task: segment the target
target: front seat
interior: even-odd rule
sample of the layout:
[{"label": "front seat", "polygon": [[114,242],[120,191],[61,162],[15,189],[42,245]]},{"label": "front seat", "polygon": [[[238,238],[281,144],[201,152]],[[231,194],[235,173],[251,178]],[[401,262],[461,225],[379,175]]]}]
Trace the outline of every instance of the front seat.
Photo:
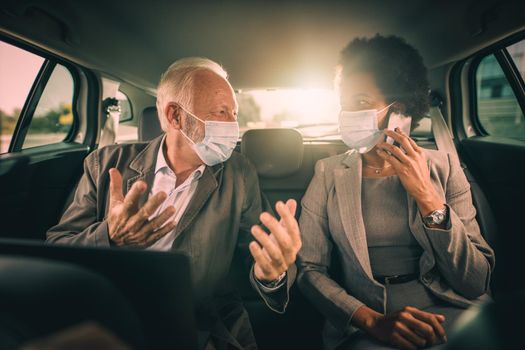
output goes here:
[{"label": "front seat", "polygon": [[[241,151],[254,165],[258,174],[263,195],[268,198],[273,208],[276,201],[291,198],[295,199],[298,204],[296,215],[298,218],[300,209],[300,200],[303,195],[311,175],[308,164],[303,162],[304,150],[302,135],[294,129],[255,129],[246,131],[243,135],[241,143]],[[280,315],[270,311],[247,284],[245,276],[240,274],[237,281],[244,304],[249,314],[259,349],[263,350],[270,349],[274,350],[285,349],[322,349],[321,330],[323,319],[320,313],[308,302],[295,285],[290,292],[290,302],[285,313]]]},{"label": "front seat", "polygon": [[[267,198],[272,206],[279,200],[293,198],[299,203],[309,181],[299,181],[298,177],[302,176],[304,146],[302,136],[297,130],[291,129],[277,128],[275,129],[255,129],[246,131],[242,136],[241,147],[241,153],[245,155],[254,165],[258,174],[261,188]],[[297,218],[299,215],[300,208],[298,205]]]},{"label": "front seat", "polygon": [[157,109],[154,105],[146,108],[142,111],[142,114],[139,120],[138,131],[139,141],[144,142],[148,142],[161,135],[162,131],[160,123],[158,116]]}]

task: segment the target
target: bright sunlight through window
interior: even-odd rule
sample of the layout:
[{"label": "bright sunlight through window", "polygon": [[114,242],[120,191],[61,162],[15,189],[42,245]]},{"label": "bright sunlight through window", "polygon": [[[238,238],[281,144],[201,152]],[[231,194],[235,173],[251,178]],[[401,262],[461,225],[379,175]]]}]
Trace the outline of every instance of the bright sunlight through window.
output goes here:
[{"label": "bright sunlight through window", "polygon": [[306,89],[302,90],[296,89],[276,90],[253,90],[236,92],[239,105],[239,114],[238,118],[241,129],[241,133],[249,129],[260,128],[294,128],[301,132],[304,139],[340,139],[337,122],[339,110],[339,103],[335,91],[326,89]]}]

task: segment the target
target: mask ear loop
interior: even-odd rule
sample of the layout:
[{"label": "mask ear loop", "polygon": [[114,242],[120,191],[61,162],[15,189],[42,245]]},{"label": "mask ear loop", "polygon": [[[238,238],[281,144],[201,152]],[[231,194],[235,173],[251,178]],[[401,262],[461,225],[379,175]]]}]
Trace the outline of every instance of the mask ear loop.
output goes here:
[{"label": "mask ear loop", "polygon": [[389,108],[397,102],[398,101],[395,101],[385,107],[378,111],[377,112],[378,114]]},{"label": "mask ear loop", "polygon": [[[196,119],[205,125],[206,125],[205,121],[204,121],[192,113],[187,110],[181,105],[177,103],[178,106],[188,115]],[[197,144],[183,131],[182,132],[182,128],[178,131],[193,145]]]},{"label": "mask ear loop", "polygon": [[[394,101],[376,113],[376,115],[384,111],[385,110],[387,110],[397,102],[398,101]],[[389,121],[391,113],[390,112],[390,116],[389,114],[388,117],[385,121],[385,127],[381,129],[380,130],[383,134],[384,131],[388,126]],[[385,141],[387,137],[385,134],[382,138],[384,142]],[[378,128],[379,130],[379,125],[378,124]]]}]

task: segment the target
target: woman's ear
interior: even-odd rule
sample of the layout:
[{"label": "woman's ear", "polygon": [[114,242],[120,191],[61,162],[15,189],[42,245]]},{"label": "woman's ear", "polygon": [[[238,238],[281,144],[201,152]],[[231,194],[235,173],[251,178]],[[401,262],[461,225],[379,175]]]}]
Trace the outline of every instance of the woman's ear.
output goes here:
[{"label": "woman's ear", "polygon": [[168,125],[173,128],[178,130],[181,129],[181,122],[182,110],[180,106],[178,104],[174,103],[168,103],[168,104],[165,109],[165,114]]}]

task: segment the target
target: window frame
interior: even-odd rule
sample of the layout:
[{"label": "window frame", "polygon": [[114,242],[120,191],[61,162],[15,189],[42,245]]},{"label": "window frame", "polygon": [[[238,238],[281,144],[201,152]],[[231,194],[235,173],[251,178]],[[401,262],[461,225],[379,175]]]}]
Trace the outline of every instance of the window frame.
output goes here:
[{"label": "window frame", "polygon": [[119,124],[131,121],[134,119],[134,114],[133,105],[130,98],[129,98],[128,94],[121,90],[120,87],[119,88],[117,91],[123,94],[126,98],[128,102],[130,109],[130,113],[131,117],[127,118],[128,119],[119,120]]},{"label": "window frame", "polygon": [[519,34],[511,36],[494,45],[487,47],[466,60],[472,60],[468,71],[468,98],[470,110],[470,120],[475,131],[478,136],[485,136],[508,137],[503,135],[494,135],[489,133],[483,126],[480,120],[478,110],[477,73],[482,60],[491,55],[494,55],[503,72],[522,111],[525,119],[525,83],[512,58],[508,52],[507,47],[521,41],[525,40],[525,33],[519,33]]},{"label": "window frame", "polygon": [[[75,137],[79,128],[78,100],[80,93],[81,78],[78,69],[82,69],[73,64],[55,55],[36,49],[28,44],[22,42],[0,33],[0,40],[8,44],[43,58],[44,62],[35,78],[21,110],[9,145],[7,153],[19,152],[29,148],[22,148],[40,99],[54,70],[57,65],[62,65],[70,73],[73,80],[73,94],[72,105],[73,123],[65,138],[60,143],[73,143]],[[56,143],[30,147],[32,149],[52,145],[58,143]],[[83,143],[89,142],[87,132]]]}]

